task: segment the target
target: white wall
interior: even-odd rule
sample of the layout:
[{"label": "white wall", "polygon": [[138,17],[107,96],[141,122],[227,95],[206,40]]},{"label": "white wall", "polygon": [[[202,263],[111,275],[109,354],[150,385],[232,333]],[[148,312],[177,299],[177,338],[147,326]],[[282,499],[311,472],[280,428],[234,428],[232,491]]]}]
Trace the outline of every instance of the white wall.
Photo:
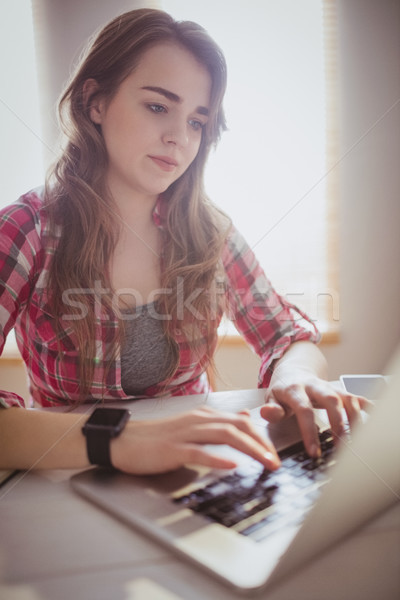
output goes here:
[{"label": "white wall", "polygon": [[[55,156],[58,152],[58,126],[56,116],[56,109],[58,97],[63,90],[76,62],[85,46],[87,41],[95,32],[120,13],[144,6],[154,8],[158,8],[158,0],[118,0],[114,1],[104,0],[32,0],[32,11],[34,24],[36,52],[40,95],[40,106],[42,118],[42,134],[46,144],[43,148],[46,167],[53,161]],[[51,152],[52,147],[55,152]]]},{"label": "white wall", "polygon": [[340,62],[341,84],[341,154],[343,158],[340,168],[341,188],[340,209],[340,310],[341,344],[324,349],[332,368],[333,376],[342,371],[381,371],[394,348],[400,341],[400,2],[396,0],[339,0]]}]

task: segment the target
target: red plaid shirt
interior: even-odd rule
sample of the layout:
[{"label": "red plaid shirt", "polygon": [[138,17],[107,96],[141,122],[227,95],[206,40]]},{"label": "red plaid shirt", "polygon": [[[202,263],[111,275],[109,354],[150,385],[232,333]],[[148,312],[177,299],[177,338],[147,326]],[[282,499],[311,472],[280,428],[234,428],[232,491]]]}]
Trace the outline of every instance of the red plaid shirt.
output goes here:
[{"label": "red plaid shirt", "polygon": [[[52,256],[57,246],[57,237],[50,236],[47,215],[42,203],[42,190],[34,190],[23,196],[15,203],[0,212],[0,355],[8,333],[15,327],[17,343],[28,372],[33,403],[44,406],[70,404],[78,399],[79,391],[77,353],[70,321],[64,321],[60,354],[46,289],[47,273]],[[299,310],[276,293],[263,272],[252,251],[236,229],[232,228],[222,254],[222,262],[225,274],[222,291],[226,296],[226,312],[240,333],[261,359],[261,364],[258,383],[259,387],[267,387],[271,374],[271,363],[282,356],[291,343],[300,340],[319,341],[319,335],[313,323]],[[182,332],[178,328],[174,334],[179,350],[179,366],[173,378],[167,382],[162,382],[147,389],[145,395],[149,397],[203,393],[208,389],[207,379],[200,364],[199,355],[205,355],[206,340],[198,340],[195,354],[192,353]],[[105,384],[103,379],[107,353],[107,340],[111,331],[118,326],[118,321],[99,318],[96,323],[96,352],[94,376],[88,401],[119,401],[132,398],[124,393],[121,384],[121,361],[118,355],[109,371]],[[0,391],[0,406],[24,405],[23,400],[11,392]],[[155,208],[153,218],[157,226],[162,227],[162,199]],[[216,325],[221,320],[222,313],[219,307],[216,311]]]}]

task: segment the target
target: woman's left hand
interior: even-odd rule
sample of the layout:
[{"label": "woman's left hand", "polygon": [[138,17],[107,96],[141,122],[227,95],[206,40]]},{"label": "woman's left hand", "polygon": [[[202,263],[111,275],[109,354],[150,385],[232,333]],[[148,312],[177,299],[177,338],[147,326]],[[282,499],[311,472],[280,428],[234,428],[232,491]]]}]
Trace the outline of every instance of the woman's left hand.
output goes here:
[{"label": "woman's left hand", "polygon": [[318,429],[315,422],[314,408],[325,409],[327,412],[332,432],[337,443],[345,435],[346,427],[346,415],[351,429],[361,421],[361,409],[367,410],[373,404],[365,398],[337,390],[328,382],[307,372],[302,373],[298,371],[296,375],[292,373],[289,382],[287,377],[274,377],[265,397],[266,404],[261,408],[261,416],[270,422],[275,423],[293,414],[296,416],[305,446],[309,455],[317,458],[320,454],[320,447],[318,435]]}]

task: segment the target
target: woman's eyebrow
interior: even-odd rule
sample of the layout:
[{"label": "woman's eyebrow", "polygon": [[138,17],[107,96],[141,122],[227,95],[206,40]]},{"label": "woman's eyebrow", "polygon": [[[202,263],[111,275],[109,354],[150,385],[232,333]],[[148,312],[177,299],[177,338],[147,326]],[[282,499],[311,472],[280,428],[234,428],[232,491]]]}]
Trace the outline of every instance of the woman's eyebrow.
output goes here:
[{"label": "woman's eyebrow", "polygon": [[[182,103],[182,98],[173,92],[161,87],[153,86],[144,86],[140,89],[148,91],[152,91],[164,96],[171,101],[177,103]],[[203,115],[208,116],[209,112],[208,108],[202,106],[196,107],[196,112]]]}]

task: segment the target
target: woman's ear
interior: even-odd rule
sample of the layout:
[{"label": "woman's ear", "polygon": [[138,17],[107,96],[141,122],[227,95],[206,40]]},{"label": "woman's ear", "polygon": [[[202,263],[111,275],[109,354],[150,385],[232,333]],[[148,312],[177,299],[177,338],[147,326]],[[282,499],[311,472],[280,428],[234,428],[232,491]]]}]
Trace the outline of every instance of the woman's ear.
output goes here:
[{"label": "woman's ear", "polygon": [[103,104],[101,98],[97,93],[99,89],[99,85],[95,79],[89,79],[84,82],[83,88],[83,101],[90,118],[95,124],[101,124],[102,120],[102,106]]}]

